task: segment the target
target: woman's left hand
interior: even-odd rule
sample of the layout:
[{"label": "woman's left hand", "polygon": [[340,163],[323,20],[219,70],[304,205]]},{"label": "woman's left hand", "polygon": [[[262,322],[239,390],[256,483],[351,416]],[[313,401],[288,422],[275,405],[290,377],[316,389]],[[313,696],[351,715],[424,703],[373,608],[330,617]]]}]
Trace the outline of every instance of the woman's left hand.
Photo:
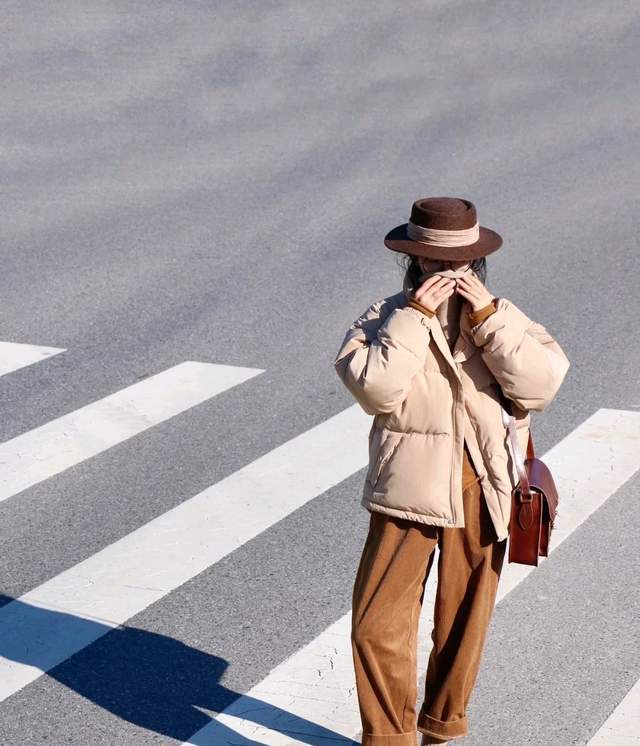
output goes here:
[{"label": "woman's left hand", "polygon": [[456,290],[472,305],[472,311],[476,311],[486,306],[491,303],[494,297],[477,277],[473,274],[468,274],[456,279]]}]

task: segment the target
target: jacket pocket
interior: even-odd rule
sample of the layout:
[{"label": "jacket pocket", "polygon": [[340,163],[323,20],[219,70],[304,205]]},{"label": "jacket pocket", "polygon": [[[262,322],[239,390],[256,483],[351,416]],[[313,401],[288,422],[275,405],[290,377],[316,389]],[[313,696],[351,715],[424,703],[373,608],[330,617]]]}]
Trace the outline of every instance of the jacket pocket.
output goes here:
[{"label": "jacket pocket", "polygon": [[366,478],[369,483],[375,488],[385,466],[391,458],[401,439],[402,433],[389,430],[375,428],[370,435],[370,460],[369,467]]}]

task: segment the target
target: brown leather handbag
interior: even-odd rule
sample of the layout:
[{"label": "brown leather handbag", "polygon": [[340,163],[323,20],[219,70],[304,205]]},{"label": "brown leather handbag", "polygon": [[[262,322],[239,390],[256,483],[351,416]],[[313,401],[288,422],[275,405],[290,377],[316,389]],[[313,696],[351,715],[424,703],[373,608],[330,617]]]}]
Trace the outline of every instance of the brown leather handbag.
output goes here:
[{"label": "brown leather handbag", "polygon": [[535,456],[532,436],[530,428],[527,446],[527,458],[523,459],[518,440],[510,400],[500,391],[500,396],[503,402],[503,421],[508,430],[517,469],[520,478],[512,493],[509,529],[509,544],[508,561],[537,566],[539,556],[548,556],[551,533],[558,510],[559,499],[555,483],[548,467]]}]

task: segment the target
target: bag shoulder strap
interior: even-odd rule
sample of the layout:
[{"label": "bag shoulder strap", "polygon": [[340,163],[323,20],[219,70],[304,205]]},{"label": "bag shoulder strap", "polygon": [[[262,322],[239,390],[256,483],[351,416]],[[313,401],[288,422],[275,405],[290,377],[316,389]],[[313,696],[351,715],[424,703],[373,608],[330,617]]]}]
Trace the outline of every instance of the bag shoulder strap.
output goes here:
[{"label": "bag shoulder strap", "polygon": [[[515,425],[515,419],[512,413],[512,402],[504,395],[498,383],[497,387],[502,406],[502,411],[503,423],[508,430],[517,470],[520,480],[520,489],[522,494],[528,495],[531,493],[527,471],[520,447]],[[529,426],[529,434],[527,446],[527,459],[531,460],[536,459],[534,449],[531,429]]]}]

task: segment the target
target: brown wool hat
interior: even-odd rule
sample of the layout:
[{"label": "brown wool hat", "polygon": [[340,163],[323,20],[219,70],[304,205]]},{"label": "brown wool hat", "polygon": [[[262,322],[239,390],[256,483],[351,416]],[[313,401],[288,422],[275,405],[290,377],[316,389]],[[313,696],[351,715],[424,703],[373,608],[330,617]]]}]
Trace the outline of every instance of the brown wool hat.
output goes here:
[{"label": "brown wool hat", "polygon": [[413,204],[409,221],[394,228],[384,238],[384,245],[391,250],[435,259],[454,260],[470,260],[492,253],[502,245],[502,238],[497,232],[479,225],[475,205],[467,199],[450,197],[429,197],[416,200]]}]

